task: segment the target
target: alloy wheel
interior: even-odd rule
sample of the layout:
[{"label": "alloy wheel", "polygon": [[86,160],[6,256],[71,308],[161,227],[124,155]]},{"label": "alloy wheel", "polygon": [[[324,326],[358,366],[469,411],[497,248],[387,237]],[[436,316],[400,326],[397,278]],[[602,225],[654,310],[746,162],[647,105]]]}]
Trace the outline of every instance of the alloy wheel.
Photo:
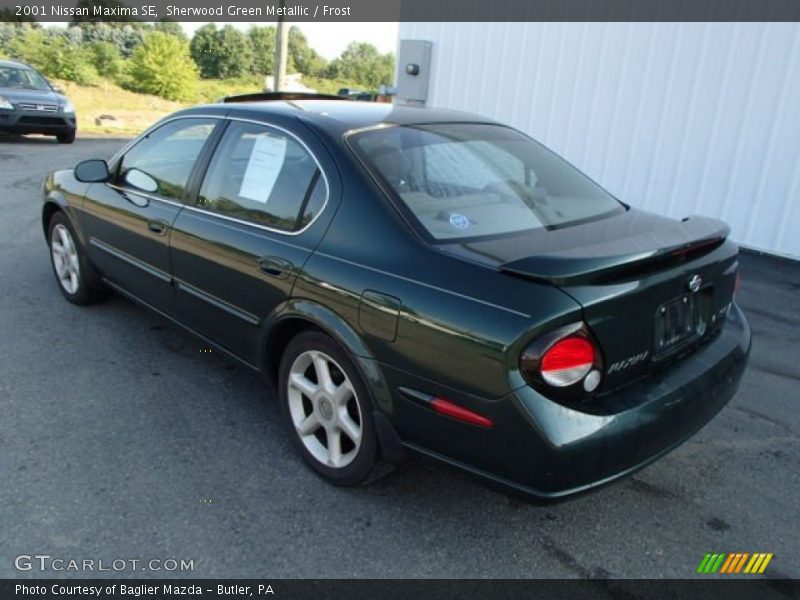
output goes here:
[{"label": "alloy wheel", "polygon": [[329,356],[319,351],[309,350],[298,355],[290,368],[288,380],[288,405],[292,422],[296,432],[305,447],[318,462],[331,468],[344,468],[357,457],[361,445],[363,433],[363,418],[354,386],[341,367]]},{"label": "alloy wheel", "polygon": [[76,245],[69,231],[64,225],[59,223],[54,226],[51,235],[51,255],[59,283],[68,294],[73,295],[77,293],[80,283],[80,264]]}]

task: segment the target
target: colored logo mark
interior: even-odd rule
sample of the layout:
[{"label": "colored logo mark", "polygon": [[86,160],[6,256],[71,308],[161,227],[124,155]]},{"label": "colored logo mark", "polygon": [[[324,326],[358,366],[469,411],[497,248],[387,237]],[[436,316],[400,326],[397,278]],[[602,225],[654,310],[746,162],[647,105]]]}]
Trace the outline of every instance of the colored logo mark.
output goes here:
[{"label": "colored logo mark", "polygon": [[698,567],[696,572],[700,574],[736,574],[740,573],[749,574],[762,574],[773,557],[773,553],[707,553],[702,560]]}]

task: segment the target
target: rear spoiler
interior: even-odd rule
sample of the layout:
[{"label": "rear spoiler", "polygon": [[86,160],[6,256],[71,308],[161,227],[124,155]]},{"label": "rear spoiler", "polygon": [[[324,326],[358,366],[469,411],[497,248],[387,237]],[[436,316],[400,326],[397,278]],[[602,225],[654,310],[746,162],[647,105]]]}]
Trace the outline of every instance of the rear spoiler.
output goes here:
[{"label": "rear spoiler", "polygon": [[252,102],[275,101],[319,100],[348,100],[341,96],[326,94],[309,93],[299,92],[260,92],[255,93],[227,96],[220,99],[218,103],[241,103]]},{"label": "rear spoiler", "polygon": [[669,264],[687,261],[709,252],[723,243],[730,233],[730,227],[721,221],[702,217],[690,217],[676,223],[675,227],[662,231],[658,231],[563,251],[531,256],[499,265],[502,271],[527,278],[559,285],[611,282],[664,267]]}]

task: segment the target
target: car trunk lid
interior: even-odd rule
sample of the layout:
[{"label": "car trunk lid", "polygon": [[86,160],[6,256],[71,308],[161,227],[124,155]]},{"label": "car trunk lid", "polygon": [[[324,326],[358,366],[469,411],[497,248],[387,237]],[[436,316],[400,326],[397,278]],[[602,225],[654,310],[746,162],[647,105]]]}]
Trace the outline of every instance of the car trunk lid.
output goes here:
[{"label": "car trunk lid", "polygon": [[490,263],[509,275],[548,283],[557,286],[576,300],[583,308],[584,318],[600,344],[605,364],[604,391],[615,389],[683,355],[714,335],[722,323],[733,295],[737,249],[727,238],[729,230],[725,224],[713,219],[693,217],[679,221],[631,209],[620,215],[557,230],[540,230],[504,239],[478,240],[449,245],[445,250],[469,259]]}]

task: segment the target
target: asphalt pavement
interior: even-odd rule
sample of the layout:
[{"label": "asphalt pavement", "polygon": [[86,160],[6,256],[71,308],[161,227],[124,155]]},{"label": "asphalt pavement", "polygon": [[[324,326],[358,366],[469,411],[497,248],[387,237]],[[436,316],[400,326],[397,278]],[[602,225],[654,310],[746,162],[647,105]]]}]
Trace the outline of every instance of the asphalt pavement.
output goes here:
[{"label": "asphalt pavement", "polygon": [[[177,327],[118,296],[84,309],[63,300],[52,274],[40,222],[41,184],[47,172],[89,158],[110,156],[124,140],[82,139],[67,147],[43,138],[0,137],[0,516],[0,577],[77,577],[113,575],[127,577],[450,577],[691,577],[706,552],[773,552],[767,576],[800,578],[800,263],[750,254],[742,256],[740,304],[752,322],[754,342],[751,364],[737,396],[712,422],[680,448],[628,479],[588,495],[555,506],[539,507],[488,488],[469,477],[426,459],[414,459],[366,488],[342,489],[325,484],[303,464],[280,425],[277,403],[255,374],[212,352]],[[49,555],[53,559],[84,561],[143,561],[120,572],[64,571],[18,570],[20,555]],[[170,560],[193,561],[193,571],[167,570]],[[140,570],[153,559],[164,561],[161,571]]]}]

